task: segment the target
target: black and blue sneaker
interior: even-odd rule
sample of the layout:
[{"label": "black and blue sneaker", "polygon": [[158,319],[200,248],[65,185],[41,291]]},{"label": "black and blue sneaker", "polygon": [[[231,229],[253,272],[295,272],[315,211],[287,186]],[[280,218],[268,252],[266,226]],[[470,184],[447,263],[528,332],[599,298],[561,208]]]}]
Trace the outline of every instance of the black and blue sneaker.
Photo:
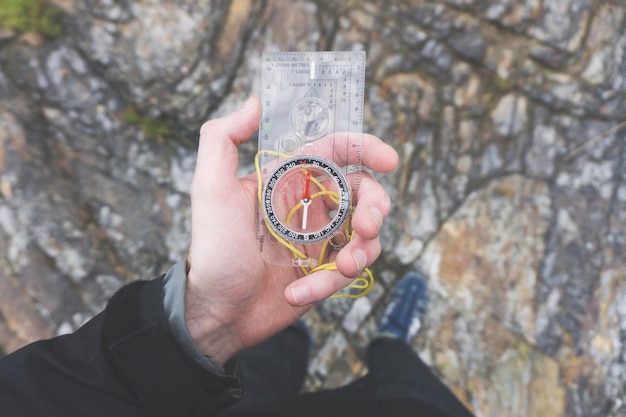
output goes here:
[{"label": "black and blue sneaker", "polygon": [[394,286],[389,304],[385,310],[380,323],[377,333],[377,337],[387,337],[398,338],[408,342],[415,336],[421,327],[426,313],[427,305],[427,286],[424,278],[416,273],[412,272],[406,275]]}]

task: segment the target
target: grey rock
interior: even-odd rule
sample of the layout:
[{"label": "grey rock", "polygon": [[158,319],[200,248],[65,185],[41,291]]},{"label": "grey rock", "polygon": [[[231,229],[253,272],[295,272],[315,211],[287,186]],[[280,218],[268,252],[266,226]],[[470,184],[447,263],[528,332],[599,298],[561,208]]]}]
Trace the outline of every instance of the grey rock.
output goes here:
[{"label": "grey rock", "polygon": [[[399,151],[401,164],[396,172],[376,176],[391,195],[394,207],[381,232],[382,256],[373,267],[378,283],[366,298],[357,301],[329,299],[304,316],[314,338],[314,357],[307,380],[307,389],[332,388],[365,374],[364,350],[373,334],[393,283],[408,270],[419,269],[426,273],[432,302],[424,328],[412,344],[459,397],[478,414],[510,416],[623,416],[626,409],[626,324],[625,299],[626,219],[626,100],[626,10],[620,1],[534,0],[525,2],[468,0],[381,2],[275,2],[151,0],[142,2],[66,2],[66,34],[54,40],[31,34],[0,35],[0,245],[6,255],[0,258],[0,353],[8,353],[35,339],[72,331],[101,309],[115,289],[135,279],[156,277],[185,256],[189,241],[189,186],[193,173],[198,129],[206,119],[227,114],[261,88],[258,73],[262,50],[367,50],[366,130],[380,136]],[[241,147],[240,175],[252,174],[255,138]]]}]

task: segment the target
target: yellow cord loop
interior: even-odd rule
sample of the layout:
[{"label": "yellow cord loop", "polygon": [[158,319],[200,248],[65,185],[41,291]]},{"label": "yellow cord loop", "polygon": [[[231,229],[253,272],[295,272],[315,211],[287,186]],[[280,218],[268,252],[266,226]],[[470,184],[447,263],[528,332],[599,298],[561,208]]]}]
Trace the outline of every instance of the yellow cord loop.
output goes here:
[{"label": "yellow cord loop", "polygon": [[[372,288],[374,284],[374,278],[373,274],[369,268],[365,268],[361,274],[344,289],[331,296],[331,298],[346,298],[355,299],[365,296]],[[337,270],[336,263],[332,262],[324,263],[328,248],[329,239],[322,244],[318,261],[318,266],[313,267],[303,266],[299,267],[305,275],[324,270]],[[297,248],[290,242],[284,239],[276,233],[268,223],[268,220],[264,217],[266,228],[277,241],[291,252],[294,259],[301,260],[309,260],[308,256]],[[260,205],[262,200],[262,176],[259,158],[260,154],[279,157],[288,158],[289,155],[274,151],[261,151],[255,155],[255,168],[257,176],[258,190],[258,200]],[[339,195],[335,192],[329,191],[316,179],[311,176],[311,181],[321,190],[310,196],[313,199],[326,196],[335,202],[339,202]],[[349,226],[352,214],[350,214],[344,226],[344,234],[350,242],[354,236],[354,231],[351,231]],[[289,223],[298,210],[304,207],[300,201],[289,212],[287,218],[287,223]],[[306,262],[303,262],[298,265],[304,265]]]}]

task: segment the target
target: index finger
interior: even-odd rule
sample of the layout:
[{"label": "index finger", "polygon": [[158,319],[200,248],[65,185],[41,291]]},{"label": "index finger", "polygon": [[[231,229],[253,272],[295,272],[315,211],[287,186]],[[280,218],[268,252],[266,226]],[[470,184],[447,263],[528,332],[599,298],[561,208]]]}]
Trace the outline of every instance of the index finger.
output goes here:
[{"label": "index finger", "polygon": [[394,170],[398,165],[399,158],[397,153],[394,148],[384,142],[376,136],[367,133],[347,132],[338,132],[324,137],[316,141],[306,143],[301,149],[302,153],[307,154],[315,154],[331,160],[340,166],[351,165],[360,163],[368,168],[378,172],[389,172]]}]

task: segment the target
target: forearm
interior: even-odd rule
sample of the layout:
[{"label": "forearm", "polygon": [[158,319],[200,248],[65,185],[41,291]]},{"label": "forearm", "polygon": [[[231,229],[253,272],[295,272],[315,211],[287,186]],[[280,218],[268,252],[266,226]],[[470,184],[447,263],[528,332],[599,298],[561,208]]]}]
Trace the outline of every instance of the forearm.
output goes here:
[{"label": "forearm", "polygon": [[[185,263],[181,262],[173,266],[164,277],[164,296],[163,303],[166,316],[176,338],[186,351],[198,364],[212,372],[221,375],[225,374],[223,366],[226,360],[219,360],[223,357],[209,357],[205,352],[219,349],[219,336],[221,332],[218,324],[210,324],[207,317],[197,311],[202,311],[201,306],[197,306],[190,312],[188,305],[195,302],[193,296],[188,289],[187,274]],[[200,336],[200,330],[214,331],[212,335],[208,334],[206,339]],[[216,343],[210,345],[209,340],[218,339]],[[190,316],[199,315],[190,321]],[[195,327],[189,329],[190,325]],[[205,339],[207,343],[202,343]]]},{"label": "forearm", "polygon": [[[169,409],[169,415],[190,415],[200,409],[209,415],[235,400],[240,393],[240,383],[237,377],[226,374],[219,375],[201,366],[197,362],[188,352],[173,333],[163,304],[164,292],[162,279],[128,286],[116,294],[107,307],[107,319],[104,330],[106,352],[118,374],[130,385],[144,408],[151,409],[158,415]],[[128,302],[125,298],[136,299],[137,303]]]},{"label": "forearm", "polygon": [[73,334],[33,343],[0,360],[0,416],[76,416],[80,415],[101,416],[117,415],[121,417],[142,415],[141,407],[132,393],[109,364],[103,348],[102,331],[105,313],[101,313]]},{"label": "forearm", "polygon": [[35,343],[0,360],[0,415],[37,415],[56,416],[89,415],[93,416],[194,415],[200,410],[208,417],[237,399],[241,389],[238,377],[209,369],[198,362],[173,332],[163,304],[164,291],[162,279],[131,283],[114,295],[104,312],[97,316],[73,334]]}]

